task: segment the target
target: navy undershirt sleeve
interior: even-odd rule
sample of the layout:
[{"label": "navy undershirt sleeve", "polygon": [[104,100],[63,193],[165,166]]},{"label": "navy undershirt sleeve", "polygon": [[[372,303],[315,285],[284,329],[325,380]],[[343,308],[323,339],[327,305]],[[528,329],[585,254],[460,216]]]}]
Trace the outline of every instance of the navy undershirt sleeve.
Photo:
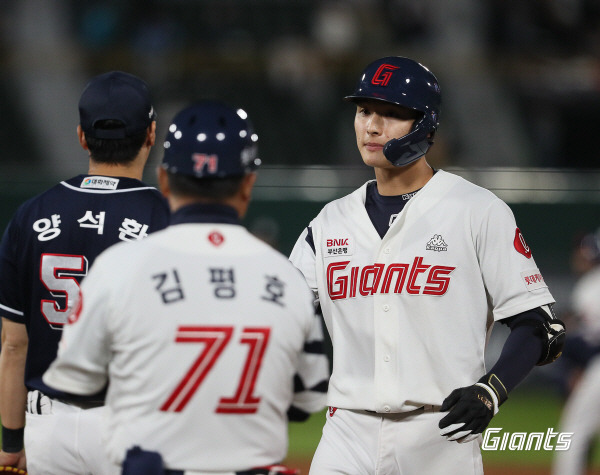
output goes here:
[{"label": "navy undershirt sleeve", "polygon": [[541,357],[543,348],[543,343],[539,335],[539,331],[535,326],[529,325],[518,325],[525,320],[537,320],[543,323],[544,317],[533,311],[527,311],[500,322],[510,327],[511,331],[505,342],[499,358],[487,375],[494,374],[500,379],[508,392],[515,388],[529,373],[534,367]]}]

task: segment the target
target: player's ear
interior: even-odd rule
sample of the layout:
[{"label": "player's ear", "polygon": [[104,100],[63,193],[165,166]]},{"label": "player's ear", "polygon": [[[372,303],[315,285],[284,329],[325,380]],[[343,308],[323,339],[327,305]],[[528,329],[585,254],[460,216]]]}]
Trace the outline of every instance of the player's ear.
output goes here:
[{"label": "player's ear", "polygon": [[248,173],[244,176],[241,184],[240,189],[242,196],[245,201],[250,201],[252,190],[256,181],[257,175],[254,171],[253,173]]},{"label": "player's ear", "polygon": [[80,144],[84,150],[89,151],[89,147],[88,147],[84,132],[83,131],[80,125],[78,125],[77,128],[77,133],[78,139]]},{"label": "player's ear", "polygon": [[155,145],[156,135],[156,121],[152,121],[151,125],[148,127],[147,132],[146,145],[151,147]]},{"label": "player's ear", "polygon": [[257,177],[257,174],[253,172],[245,174],[241,182],[240,187],[238,192],[239,204],[238,211],[241,218],[245,216],[251,199],[252,191],[254,185]]}]

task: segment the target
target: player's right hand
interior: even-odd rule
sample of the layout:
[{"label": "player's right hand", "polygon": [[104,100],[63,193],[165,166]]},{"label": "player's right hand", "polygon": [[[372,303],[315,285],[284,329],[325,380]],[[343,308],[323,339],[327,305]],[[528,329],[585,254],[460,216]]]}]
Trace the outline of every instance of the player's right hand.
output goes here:
[{"label": "player's right hand", "polygon": [[[0,467],[14,467],[19,470],[12,471],[13,473],[22,474],[26,474],[26,458],[25,454],[24,449],[18,452],[10,452],[0,451]],[[6,468],[2,471],[7,472],[9,471]]]},{"label": "player's right hand", "polygon": [[447,415],[439,421],[440,435],[444,436],[450,441],[456,441],[462,443],[474,440],[483,432],[493,417],[498,411],[498,398],[490,387],[482,383],[477,383],[471,386],[456,389],[444,400],[440,412],[450,411]]}]

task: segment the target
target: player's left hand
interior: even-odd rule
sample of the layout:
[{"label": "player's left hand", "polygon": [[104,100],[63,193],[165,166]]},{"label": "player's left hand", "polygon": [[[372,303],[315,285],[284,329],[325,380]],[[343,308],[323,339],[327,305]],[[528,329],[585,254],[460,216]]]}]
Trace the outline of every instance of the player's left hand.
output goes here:
[{"label": "player's left hand", "polygon": [[450,441],[456,441],[462,443],[474,440],[483,432],[493,417],[498,411],[499,403],[498,398],[494,390],[486,384],[479,382],[471,386],[456,389],[443,401],[440,412],[450,411],[439,423],[440,435],[444,436]]}]

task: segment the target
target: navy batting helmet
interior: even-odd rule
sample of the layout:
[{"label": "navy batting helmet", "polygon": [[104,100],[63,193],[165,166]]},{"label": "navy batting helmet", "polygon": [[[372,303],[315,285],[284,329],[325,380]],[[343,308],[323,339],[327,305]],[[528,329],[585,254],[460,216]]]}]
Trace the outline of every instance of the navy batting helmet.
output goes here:
[{"label": "navy batting helmet", "polygon": [[404,166],[416,160],[425,154],[433,143],[433,138],[439,124],[439,120],[441,101],[440,88],[436,77],[423,65],[413,60],[403,57],[384,57],[369,64],[364,70],[353,94],[345,97],[347,101],[357,102],[363,100],[375,100],[395,104],[418,111],[424,115],[416,121],[410,133],[400,138],[391,140],[385,145],[383,152],[387,159],[396,166]]},{"label": "navy batting helmet", "polygon": [[176,115],[169,127],[167,136],[164,143],[164,153],[162,166],[171,173],[188,175],[199,178],[223,178],[231,176],[241,176],[256,169],[261,162],[257,155],[257,143],[258,139],[244,110],[232,108],[220,102],[212,101],[202,101],[185,108]]}]

